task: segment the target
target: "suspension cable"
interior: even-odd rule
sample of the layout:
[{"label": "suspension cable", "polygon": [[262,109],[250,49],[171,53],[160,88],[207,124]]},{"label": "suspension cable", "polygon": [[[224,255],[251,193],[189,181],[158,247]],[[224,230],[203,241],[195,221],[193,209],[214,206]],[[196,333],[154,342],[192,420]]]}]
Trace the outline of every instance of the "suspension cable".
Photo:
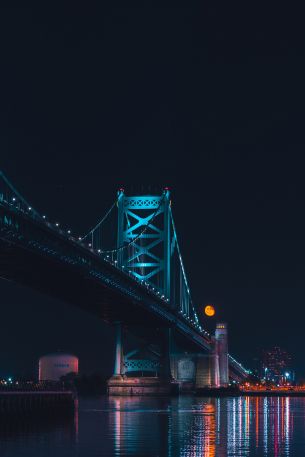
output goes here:
[{"label": "suspension cable", "polygon": [[32,214],[36,216],[37,218],[42,219],[41,215],[33,208],[31,206],[10,182],[2,171],[0,169],[0,176],[8,187],[27,208],[30,209]]},{"label": "suspension cable", "polygon": [[101,220],[97,223],[95,227],[92,228],[86,235],[82,237],[82,240],[86,239],[89,235],[93,234],[93,232],[99,228],[107,218],[110,214],[111,212],[117,204],[118,200],[116,200],[112,205],[110,208]]},{"label": "suspension cable", "polygon": [[175,225],[171,208],[170,207],[170,212],[173,230],[176,243],[181,267],[185,284],[187,288],[188,293],[190,294],[190,291],[186,275],[183,262],[181,253],[178,241]]},{"label": "suspension cable", "polygon": [[[124,249],[128,248],[132,245],[135,245],[135,242],[145,233],[156,217],[159,213],[159,211],[163,203],[165,197],[165,193],[164,192],[158,206],[152,216],[142,230],[133,240],[114,249],[110,250],[101,250],[100,253],[103,254],[112,254],[120,251]],[[95,230],[106,218],[111,211],[113,207],[117,204],[118,199],[104,217],[103,219],[95,228],[88,232],[88,234],[84,237],[82,239],[86,238],[89,234],[92,234]]]},{"label": "suspension cable", "polygon": [[132,240],[129,243],[121,245],[121,246],[113,250],[101,251],[101,253],[114,253],[122,250],[127,248],[132,245],[135,245],[135,243],[147,230],[158,214],[165,197],[165,193],[163,193],[163,195],[160,201],[158,206],[150,219],[144,227],[142,231]]},{"label": "suspension cable", "polygon": [[172,211],[170,206],[170,212],[172,225],[175,239],[177,247],[177,250],[180,262],[181,269],[183,276],[184,281],[189,298],[190,302],[194,315],[195,319],[198,320],[198,318],[192,299],[186,275],[182,257],[178,241],[174,220]]}]

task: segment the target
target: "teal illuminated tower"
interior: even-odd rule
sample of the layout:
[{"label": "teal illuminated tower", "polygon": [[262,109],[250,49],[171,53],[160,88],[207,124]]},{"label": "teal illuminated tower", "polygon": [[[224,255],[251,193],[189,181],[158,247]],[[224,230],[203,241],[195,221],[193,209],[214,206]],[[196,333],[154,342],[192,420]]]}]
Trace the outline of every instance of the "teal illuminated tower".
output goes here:
[{"label": "teal illuminated tower", "polygon": [[168,189],[164,189],[162,196],[126,196],[123,189],[120,189],[118,193],[118,225],[117,248],[117,256],[118,266],[129,271],[139,280],[150,284],[152,287],[166,298],[170,300],[171,271],[171,242],[170,219],[170,194]]}]

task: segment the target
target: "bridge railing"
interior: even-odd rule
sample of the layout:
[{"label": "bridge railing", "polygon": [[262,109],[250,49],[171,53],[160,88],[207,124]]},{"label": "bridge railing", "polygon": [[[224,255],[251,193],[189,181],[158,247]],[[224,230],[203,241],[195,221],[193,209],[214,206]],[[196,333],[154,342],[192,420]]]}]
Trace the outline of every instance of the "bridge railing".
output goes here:
[{"label": "bridge railing", "polygon": [[251,374],[251,371],[247,369],[231,355],[229,353],[229,361],[231,365],[232,366],[236,368],[236,370],[244,376],[247,376]]}]

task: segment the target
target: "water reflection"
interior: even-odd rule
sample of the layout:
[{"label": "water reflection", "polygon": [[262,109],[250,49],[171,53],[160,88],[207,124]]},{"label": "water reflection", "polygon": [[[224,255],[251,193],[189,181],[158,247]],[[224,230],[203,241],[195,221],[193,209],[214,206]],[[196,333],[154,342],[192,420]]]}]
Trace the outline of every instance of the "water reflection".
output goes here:
[{"label": "water reflection", "polygon": [[27,415],[21,416],[18,415],[6,417],[2,414],[0,417],[0,453],[1,457],[29,456],[34,457],[52,455],[52,449],[65,448],[73,445],[77,441],[76,426],[78,415],[75,409],[75,414],[71,413],[58,413]]},{"label": "water reflection", "polygon": [[305,445],[305,398],[269,398],[257,397],[211,398],[182,397],[176,398],[147,398],[133,397],[110,398],[105,397],[94,399],[81,399],[73,417],[53,420],[44,424],[40,422],[22,421],[18,424],[0,421],[0,456],[18,456],[22,448],[22,456],[91,457],[138,456],[144,457],[159,456],[178,457],[272,456],[303,457]]},{"label": "water reflection", "polygon": [[112,433],[113,437],[114,453],[109,455],[121,456],[119,455],[145,456],[158,456],[161,448],[168,456],[171,445],[171,434],[170,432],[172,428],[171,407],[167,399],[146,399],[138,397],[121,397],[119,398],[110,398],[106,400],[108,405],[109,414],[108,418],[109,422],[109,429]]},{"label": "water reflection", "polygon": [[109,410],[114,412],[109,415],[109,427],[113,429],[114,435],[114,443],[113,455],[156,455],[190,457],[200,456],[209,457],[268,455],[278,457],[283,455],[289,456],[290,444],[293,438],[293,430],[290,405],[292,401],[295,408],[302,409],[302,417],[305,418],[305,403],[303,399],[250,397],[196,399],[191,397],[179,397],[166,401],[159,399],[122,398],[112,399],[107,399]]}]

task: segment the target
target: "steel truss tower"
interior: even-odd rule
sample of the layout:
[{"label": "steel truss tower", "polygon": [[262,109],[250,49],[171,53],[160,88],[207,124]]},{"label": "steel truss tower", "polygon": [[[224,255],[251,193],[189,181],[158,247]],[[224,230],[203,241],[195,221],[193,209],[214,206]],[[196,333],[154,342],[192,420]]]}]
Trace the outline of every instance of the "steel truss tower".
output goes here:
[{"label": "steel truss tower", "polygon": [[171,262],[171,241],[170,218],[170,194],[166,188],[161,196],[126,196],[123,189],[120,189],[118,193],[118,220],[117,255],[118,266],[130,271],[137,279],[150,284],[158,291],[168,299],[170,299],[171,274],[170,270]]}]

